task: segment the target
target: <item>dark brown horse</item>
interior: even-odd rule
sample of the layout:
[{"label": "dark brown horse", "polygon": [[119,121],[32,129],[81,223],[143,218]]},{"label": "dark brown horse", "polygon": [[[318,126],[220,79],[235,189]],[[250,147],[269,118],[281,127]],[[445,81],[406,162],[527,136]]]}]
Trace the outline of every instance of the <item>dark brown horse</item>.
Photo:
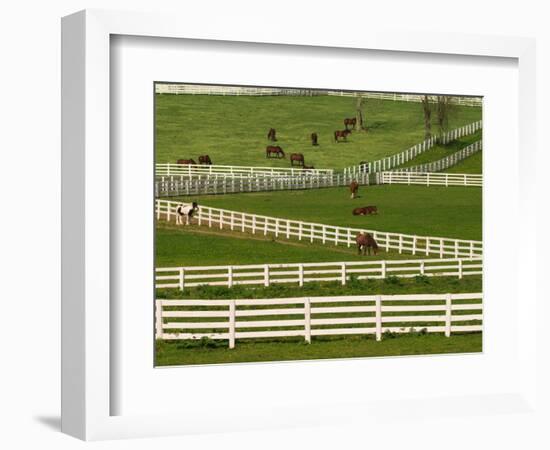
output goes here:
[{"label": "dark brown horse", "polygon": [[186,165],[196,165],[196,164],[195,160],[191,159],[179,159],[178,161],[177,159],[177,164]]},{"label": "dark brown horse", "polygon": [[317,133],[312,133],[311,136],[312,145],[315,146],[319,145],[318,144],[318,137]]},{"label": "dark brown horse", "polygon": [[375,206],[365,206],[367,207],[362,207],[353,209],[352,214],[355,215],[363,215],[378,214],[377,207]]},{"label": "dark brown horse", "polygon": [[345,129],[348,130],[348,126],[351,126],[352,128],[353,129],[356,125],[356,118],[345,118],[344,121]]},{"label": "dark brown horse", "polygon": [[208,156],[210,155],[200,155],[199,158],[199,164],[213,165],[210,157]]},{"label": "dark brown horse", "polygon": [[[292,166],[296,165],[304,167],[305,163],[303,154],[299,153],[292,153],[290,156],[290,160],[291,166]],[[296,164],[293,163],[296,162]]]},{"label": "dark brown horse", "polygon": [[350,191],[351,193],[351,197],[349,198],[353,199],[356,198],[358,192],[359,186],[358,182],[356,180],[352,180],[352,181],[349,186]]},{"label": "dark brown horse", "polygon": [[276,130],[274,128],[270,128],[267,135],[267,139],[271,141],[276,141]]},{"label": "dark brown horse", "polygon": [[334,133],[334,140],[337,142],[341,142],[337,139],[342,138],[344,139],[342,140],[347,140],[347,136],[352,133],[350,131],[346,129],[347,130],[336,130]]},{"label": "dark brown horse", "polygon": [[266,158],[270,158],[274,157],[279,158],[285,158],[285,154],[283,150],[280,146],[267,146],[266,149]]},{"label": "dark brown horse", "polygon": [[372,247],[374,255],[376,255],[378,251],[378,246],[375,240],[371,234],[363,232],[360,232],[356,237],[356,241],[358,249],[358,254],[366,255],[366,254],[370,255],[370,250]]}]

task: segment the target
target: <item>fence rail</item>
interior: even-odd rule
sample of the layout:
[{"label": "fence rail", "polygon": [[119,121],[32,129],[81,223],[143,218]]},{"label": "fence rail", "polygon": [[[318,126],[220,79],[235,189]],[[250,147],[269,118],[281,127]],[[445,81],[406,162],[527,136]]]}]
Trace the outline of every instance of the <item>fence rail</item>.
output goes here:
[{"label": "fence rail", "polygon": [[318,175],[278,177],[263,176],[231,175],[220,174],[192,176],[180,175],[162,176],[157,178],[155,182],[155,197],[165,197],[187,195],[220,194],[268,191],[314,189],[331,187],[348,186],[353,179],[362,185],[369,185],[369,173],[362,173],[355,176],[341,173],[332,175]]},{"label": "fence rail", "polygon": [[273,284],[290,283],[302,286],[306,283],[313,282],[330,282],[336,281],[345,286],[353,276],[358,280],[367,279],[383,279],[390,276],[409,278],[417,276],[455,276],[460,279],[465,276],[482,274],[482,258],[449,258],[445,259],[409,260],[354,261],[315,263],[265,264],[245,265],[167,267],[156,267],[156,289],[172,288],[183,290],[187,287],[194,287],[203,285],[232,287],[238,285],[261,285],[267,287]]},{"label": "fence rail", "polygon": [[249,176],[250,177],[258,176],[263,177],[283,177],[296,176],[300,177],[326,175],[333,175],[334,169],[304,169],[300,167],[289,168],[244,166],[222,165],[179,164],[167,163],[157,163],[155,166],[155,173],[157,177],[162,176],[175,176],[179,175],[184,176],[213,175]]},{"label": "fence rail", "polygon": [[[203,95],[219,95],[238,96],[242,95],[259,96],[277,96],[281,95],[310,96],[326,95],[335,96],[355,97],[359,94],[365,98],[396,101],[414,102],[420,103],[425,95],[395,93],[373,92],[362,92],[358,93],[349,91],[283,88],[246,87],[232,86],[194,85],[174,84],[156,84],[156,93],[161,94],[180,94]],[[452,104],[465,106],[482,107],[482,97],[449,96]],[[436,96],[428,96],[432,101],[436,101]]]},{"label": "fence rail", "polygon": [[382,172],[378,174],[378,182],[381,184],[401,184],[414,185],[437,186],[465,186],[482,187],[483,177],[481,174],[464,174],[442,173],[437,173],[429,172],[425,173],[419,172],[391,172]]},{"label": "fence rail", "polygon": [[412,160],[421,154],[435,146],[438,143],[446,144],[462,137],[476,133],[482,126],[482,120],[478,121],[450,131],[440,136],[435,136],[420,143],[400,153],[375,161],[350,167],[343,169],[345,173],[355,174],[367,171],[370,173],[385,171],[395,168]]},{"label": "fence rail", "polygon": [[480,140],[448,156],[436,161],[415,166],[403,168],[397,168],[395,172],[439,172],[454,166],[465,159],[482,150],[482,140]]},{"label": "fence rail", "polygon": [[[356,228],[341,227],[252,214],[209,207],[199,205],[198,213],[193,218],[199,225],[229,229],[233,231],[248,232],[278,237],[291,238],[320,242],[323,244],[342,245],[349,247],[355,244],[355,236],[360,232],[366,232],[371,233],[381,249],[390,250],[396,250],[401,253],[437,255],[441,258],[448,256],[456,258],[472,258],[482,256],[482,241],[411,235]],[[157,220],[163,219],[170,221],[176,217],[176,207],[183,203],[166,200],[156,199],[155,207]]]},{"label": "fence rail", "polygon": [[481,293],[455,294],[376,295],[360,296],[283,298],[275,299],[209,300],[177,300],[157,299],[155,306],[155,339],[172,340],[192,340],[205,338],[227,340],[230,348],[235,348],[236,339],[286,337],[302,337],[309,343],[314,336],[372,334],[379,342],[385,332],[401,333],[416,330],[443,333],[448,337],[454,332],[482,332],[483,309]]}]

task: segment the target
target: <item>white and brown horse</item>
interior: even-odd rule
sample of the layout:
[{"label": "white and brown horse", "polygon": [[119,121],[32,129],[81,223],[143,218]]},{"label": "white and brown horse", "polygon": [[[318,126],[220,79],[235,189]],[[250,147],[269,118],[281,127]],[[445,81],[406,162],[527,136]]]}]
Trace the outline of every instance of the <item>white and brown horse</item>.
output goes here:
[{"label": "white and brown horse", "polygon": [[177,206],[176,211],[176,225],[183,225],[183,219],[185,216],[185,225],[189,225],[190,221],[195,213],[199,210],[197,202],[193,202],[191,205],[187,204],[181,204]]}]

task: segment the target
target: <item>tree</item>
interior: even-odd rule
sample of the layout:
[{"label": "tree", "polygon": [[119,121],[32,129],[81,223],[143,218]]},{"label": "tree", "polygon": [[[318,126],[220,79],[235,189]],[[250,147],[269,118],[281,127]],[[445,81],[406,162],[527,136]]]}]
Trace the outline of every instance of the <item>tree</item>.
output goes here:
[{"label": "tree", "polygon": [[451,108],[451,104],[450,101],[451,97],[447,96],[437,96],[437,114],[439,133],[441,135],[448,131],[448,124],[449,116]]},{"label": "tree", "polygon": [[366,124],[364,118],[362,109],[363,105],[363,102],[364,98],[360,95],[359,94],[356,98],[356,121],[354,129],[356,131],[366,131]]},{"label": "tree", "polygon": [[424,117],[425,139],[430,139],[432,135],[431,132],[431,120],[432,108],[433,106],[427,94],[423,96],[422,102]]}]

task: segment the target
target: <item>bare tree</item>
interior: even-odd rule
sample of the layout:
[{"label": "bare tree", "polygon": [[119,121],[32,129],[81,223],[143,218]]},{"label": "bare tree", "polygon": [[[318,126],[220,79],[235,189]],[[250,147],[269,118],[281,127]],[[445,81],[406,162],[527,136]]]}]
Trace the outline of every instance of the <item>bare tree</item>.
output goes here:
[{"label": "bare tree", "polygon": [[438,122],[439,134],[442,134],[448,131],[448,126],[449,116],[451,108],[450,97],[448,96],[437,96],[437,118]]},{"label": "bare tree", "polygon": [[424,117],[425,140],[432,137],[431,130],[431,117],[433,104],[430,101],[428,95],[424,95],[422,102]]},{"label": "bare tree", "polygon": [[366,122],[363,115],[363,104],[364,98],[360,95],[359,94],[356,98],[356,121],[354,129],[356,131],[366,131]]}]

